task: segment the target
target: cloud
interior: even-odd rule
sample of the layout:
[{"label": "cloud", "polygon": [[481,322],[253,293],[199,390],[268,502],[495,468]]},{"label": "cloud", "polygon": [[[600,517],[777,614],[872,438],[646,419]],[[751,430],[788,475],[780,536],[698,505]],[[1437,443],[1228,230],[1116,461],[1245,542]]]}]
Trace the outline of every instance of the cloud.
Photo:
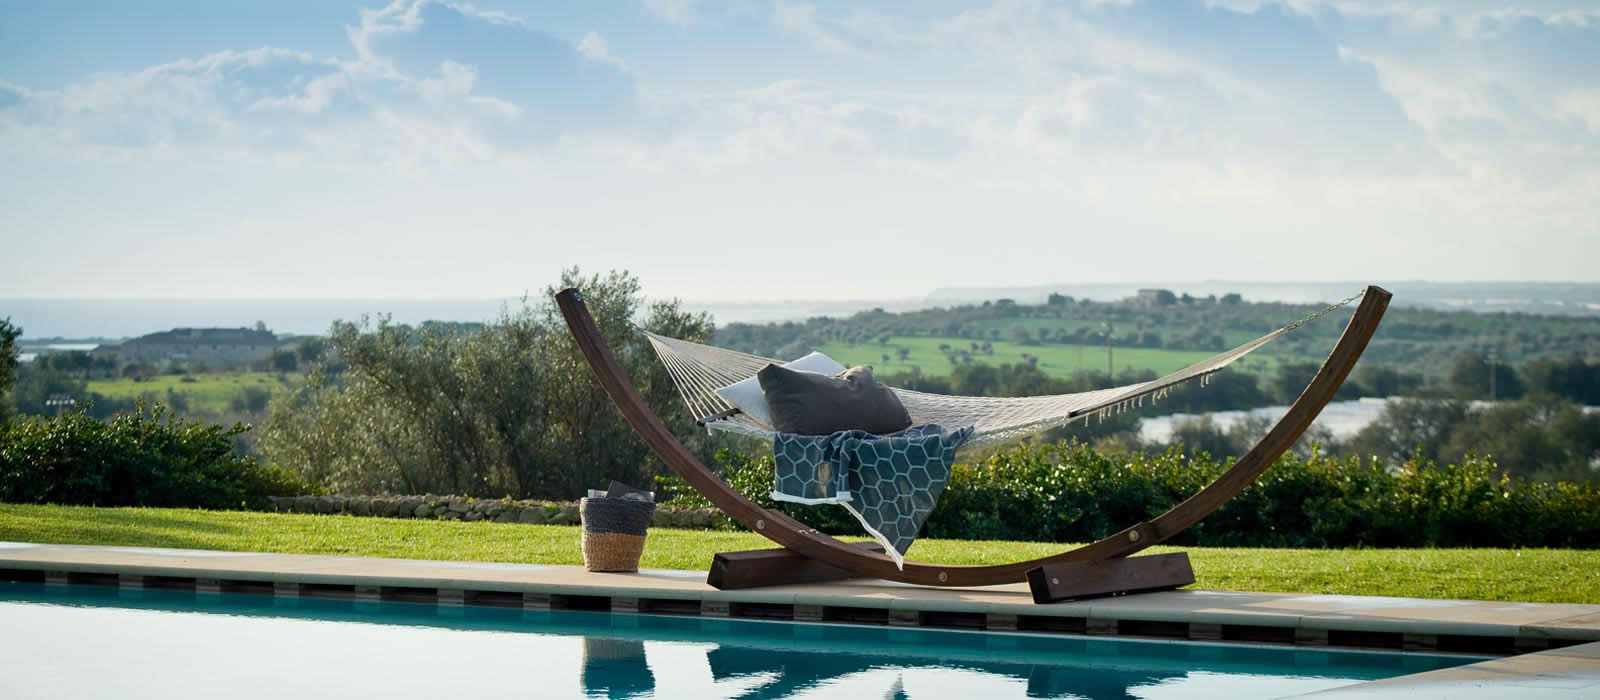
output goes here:
[{"label": "cloud", "polygon": [[648,12],[670,23],[685,26],[693,23],[696,18],[696,10],[699,0],[644,0],[643,5]]},{"label": "cloud", "polygon": [[[448,62],[475,69],[470,96],[517,108],[516,124],[489,123],[492,137],[519,146],[550,142],[565,131],[610,127],[628,121],[635,110],[634,78],[617,61],[593,60],[581,44],[577,45],[529,27],[523,20],[499,12],[486,12],[467,5],[412,0],[393,4],[378,13],[363,13],[361,27],[352,30],[352,44],[404,83],[435,72]],[[591,40],[587,51],[597,48]]]},{"label": "cloud", "polygon": [[[651,76],[612,52],[628,33],[599,21],[577,39],[562,39],[510,14],[463,3],[399,0],[353,17],[347,55],[326,56],[275,48],[225,52],[136,71],[95,76],[51,92],[0,84],[0,136],[117,149],[195,145],[264,154],[432,165],[552,150],[564,142],[641,168],[825,160],[831,163],[894,161],[952,181],[987,179],[1011,158],[1020,173],[1042,158],[1069,180],[1090,168],[1174,168],[1397,182],[1510,181],[1533,188],[1567,187],[1598,170],[1595,143],[1600,110],[1600,16],[1593,12],[1451,12],[1423,4],[1326,2],[1152,3],[1003,0],[948,11],[924,6],[878,11],[857,6],[777,0],[751,16],[720,15],[728,25],[704,22],[702,3],[647,1],[646,12],[697,32],[738,32],[740,41],[791,37],[765,53],[731,56],[722,36],[684,49],[697,65],[727,65],[710,77],[685,72],[640,88]],[[425,153],[429,138],[451,142],[448,159]]]},{"label": "cloud", "polygon": [[[157,264],[207,271],[206,260],[269,256],[257,283],[277,294],[487,295],[563,264],[630,267],[658,285],[719,285],[778,297],[901,294],[978,274],[1034,281],[1116,278],[1101,261],[1140,251],[1153,277],[1281,277],[1284,269],[1322,277],[1594,277],[1593,264],[1571,251],[1592,249],[1600,213],[1600,55],[1594,12],[1463,10],[1469,0],[1193,3],[1002,0],[867,7],[833,0],[653,3],[636,12],[534,5],[527,19],[466,3],[389,1],[345,19],[348,45],[311,52],[237,44],[235,50],[75,79],[56,89],[12,73],[0,93],[0,182],[14,204],[0,237],[21,240],[21,275],[87,250],[104,258],[89,277],[106,293],[195,294],[194,282],[129,276]],[[683,246],[682,241],[752,237],[773,258],[814,256],[818,231],[863,250],[893,253],[896,274],[866,281],[839,270],[750,268],[748,246]],[[10,281],[33,295],[84,283],[37,275]],[[237,265],[205,282],[213,295],[239,288]],[[1310,268],[1302,258],[1303,240],[1329,241]],[[304,272],[284,289],[282,269]],[[731,271],[707,284],[706,269]],[[1491,10],[1504,0],[1470,0]]]},{"label": "cloud", "polygon": [[587,33],[579,42],[577,46],[579,53],[590,60],[608,63],[625,72],[631,73],[625,63],[619,58],[610,54],[608,45],[604,38],[592,31]]},{"label": "cloud", "polygon": [[20,104],[25,100],[27,96],[23,88],[0,81],[0,111],[9,107]]},{"label": "cloud", "polygon": [[823,153],[855,158],[942,159],[960,150],[965,142],[960,129],[913,103],[895,100],[892,96],[840,92],[811,81],[781,81],[757,89],[742,91],[722,107],[731,120],[720,147],[739,160],[757,160]]},{"label": "cloud", "polygon": [[358,24],[346,28],[354,56],[330,57],[277,48],[221,52],[126,73],[100,74],[48,92],[0,85],[0,131],[68,146],[125,149],[222,145],[231,150],[274,156],[297,151],[365,157],[418,146],[415,135],[434,127],[478,144],[460,151],[465,155],[531,148],[554,142],[563,133],[627,121],[635,106],[633,79],[619,61],[604,54],[604,42],[575,45],[538,31],[511,15],[428,0],[400,0],[380,9],[361,11]]},{"label": "cloud", "polygon": [[1392,2],[1088,3],[1076,7],[1003,0],[943,17],[860,20],[859,12],[777,2],[774,22],[792,35],[807,37],[821,52],[853,57],[865,70],[890,63],[923,73],[972,74],[1009,96],[965,116],[984,140],[1008,132],[1018,143],[1082,154],[1121,152],[1124,156],[1221,164],[1256,161],[1317,176],[1396,178],[1464,176],[1494,172],[1542,188],[1600,169],[1595,143],[1600,85],[1600,11],[1464,10],[1461,5]]},{"label": "cloud", "polygon": [[123,74],[100,74],[57,90],[17,90],[21,99],[6,110],[6,131],[25,131],[32,136],[72,144],[128,148],[189,143],[218,143],[252,139],[272,128],[261,113],[287,109],[303,119],[318,113],[331,113],[346,94],[342,87],[344,67],[337,62],[283,49],[259,49],[248,51],[223,51],[196,59],[186,59]]},{"label": "cloud", "polygon": [[[1323,31],[1315,17],[1275,5],[1248,12],[1178,3],[1098,3],[1085,10],[1027,2],[1004,2],[946,17],[915,21],[852,13],[833,19],[812,6],[776,3],[776,22],[790,32],[810,38],[823,51],[854,55],[866,68],[882,63],[930,74],[971,72],[979,82],[969,101],[980,105],[965,116],[987,138],[996,136],[995,126],[1009,122],[1018,143],[1082,153],[1108,153],[1212,163],[1262,159],[1310,173],[1398,177],[1450,168],[1392,94],[1387,93],[1373,65],[1342,54],[1336,40]],[[958,109],[947,102],[924,110],[947,117]]]},{"label": "cloud", "polygon": [[1379,81],[1445,156],[1465,170],[1515,179],[1536,187],[1550,187],[1600,168],[1600,151],[1596,147],[1600,123],[1579,107],[1600,93],[1600,77],[1591,67],[1600,63],[1600,11],[1533,12],[1525,10],[1464,11],[1456,14],[1400,9],[1345,11],[1321,7],[1315,14],[1319,24],[1345,47],[1351,59],[1372,66]]},{"label": "cloud", "polygon": [[887,39],[890,25],[880,16],[863,10],[857,10],[851,15],[840,20],[823,19],[814,5],[777,0],[774,5],[773,23],[785,32],[801,36],[821,51],[838,54],[857,54],[875,49],[874,38]]},{"label": "cloud", "polygon": [[262,97],[247,108],[253,111],[286,110],[309,114],[319,113],[328,110],[343,93],[347,93],[351,86],[350,76],[343,72],[330,72],[312,78],[304,82],[305,87],[300,92],[281,96]]}]

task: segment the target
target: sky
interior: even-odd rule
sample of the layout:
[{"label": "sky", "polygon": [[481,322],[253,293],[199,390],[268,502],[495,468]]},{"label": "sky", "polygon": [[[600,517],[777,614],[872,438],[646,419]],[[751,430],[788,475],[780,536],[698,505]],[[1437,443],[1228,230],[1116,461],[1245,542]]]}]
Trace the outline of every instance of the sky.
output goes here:
[{"label": "sky", "polygon": [[791,0],[646,0],[642,2],[241,0],[167,1],[0,0],[0,298],[502,298],[542,290],[566,268],[631,270],[651,295],[736,301],[918,297],[938,287],[1195,280],[1600,280],[1600,1],[1154,1],[865,3]]}]

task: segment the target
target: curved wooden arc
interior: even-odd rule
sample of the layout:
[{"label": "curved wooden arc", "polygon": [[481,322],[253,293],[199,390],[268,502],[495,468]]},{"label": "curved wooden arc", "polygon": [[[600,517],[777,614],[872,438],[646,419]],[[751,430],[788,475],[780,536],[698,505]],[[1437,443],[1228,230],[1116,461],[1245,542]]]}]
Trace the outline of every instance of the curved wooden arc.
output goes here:
[{"label": "curved wooden arc", "polygon": [[1248,486],[1300,437],[1344,382],[1374,334],[1391,298],[1390,292],[1371,285],[1326,361],[1286,414],[1261,441],[1225,473],[1186,500],[1151,521],[1142,522],[1093,543],[1046,557],[1000,565],[956,566],[907,560],[902,571],[886,556],[849,545],[817,531],[784,514],[762,508],[735,492],[682,445],[647,405],[603,339],[576,288],[557,293],[557,303],[577,343],[602,386],[636,432],[671,469],[733,519],[753,531],[800,554],[864,576],[923,585],[948,586],[979,586],[1023,582],[1028,570],[1049,563],[1098,560],[1129,555],[1174,536],[1209,515]]}]

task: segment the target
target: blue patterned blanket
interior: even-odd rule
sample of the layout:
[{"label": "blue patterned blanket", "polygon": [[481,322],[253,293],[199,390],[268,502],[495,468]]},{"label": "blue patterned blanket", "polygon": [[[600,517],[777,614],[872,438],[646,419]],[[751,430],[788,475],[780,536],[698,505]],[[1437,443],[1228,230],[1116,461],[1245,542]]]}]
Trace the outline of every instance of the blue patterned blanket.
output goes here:
[{"label": "blue patterned blanket", "polygon": [[814,436],[779,433],[773,441],[776,466],[775,500],[811,504],[839,504],[853,514],[871,535],[884,545],[887,553],[899,566],[946,485],[957,448],[974,432],[972,427],[951,430],[935,424],[922,424],[886,436],[857,430]]}]

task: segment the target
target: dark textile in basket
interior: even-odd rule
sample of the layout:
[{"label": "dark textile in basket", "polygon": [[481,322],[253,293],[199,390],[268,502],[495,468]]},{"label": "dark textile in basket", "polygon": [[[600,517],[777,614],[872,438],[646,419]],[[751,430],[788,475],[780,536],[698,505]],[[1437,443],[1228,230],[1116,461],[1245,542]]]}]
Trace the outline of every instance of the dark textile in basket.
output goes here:
[{"label": "dark textile in basket", "polygon": [[644,536],[652,519],[656,504],[637,500],[606,497],[608,498],[585,498],[580,501],[580,515],[584,531],[595,533],[617,533]]}]

